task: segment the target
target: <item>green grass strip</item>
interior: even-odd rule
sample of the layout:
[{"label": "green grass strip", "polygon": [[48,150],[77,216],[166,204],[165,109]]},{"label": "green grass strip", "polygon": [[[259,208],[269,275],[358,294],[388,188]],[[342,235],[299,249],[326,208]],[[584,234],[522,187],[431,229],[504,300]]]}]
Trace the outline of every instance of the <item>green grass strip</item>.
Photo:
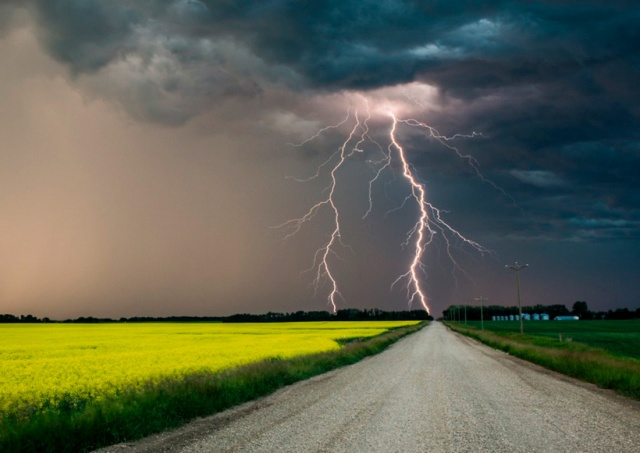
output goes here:
[{"label": "green grass strip", "polygon": [[640,361],[630,358],[623,358],[615,356],[604,350],[590,347],[576,342],[562,342],[552,339],[516,333],[496,333],[454,323],[445,323],[448,327],[457,332],[477,340],[489,346],[506,352],[512,355],[575,378],[595,384],[602,388],[611,389],[623,395],[640,400]]},{"label": "green grass strip", "polygon": [[42,453],[87,451],[121,442],[134,440],[182,425],[195,418],[214,414],[234,406],[269,394],[282,387],[343,366],[355,363],[363,358],[380,352],[399,339],[424,327],[428,323],[424,322],[416,325],[393,329],[377,336],[347,344],[339,350],[287,359],[272,359],[217,373],[201,373],[169,379],[127,392],[106,400],[88,403],[79,408],[51,408],[45,411],[6,417],[0,420],[0,451],[7,453],[14,452],[35,452]]}]

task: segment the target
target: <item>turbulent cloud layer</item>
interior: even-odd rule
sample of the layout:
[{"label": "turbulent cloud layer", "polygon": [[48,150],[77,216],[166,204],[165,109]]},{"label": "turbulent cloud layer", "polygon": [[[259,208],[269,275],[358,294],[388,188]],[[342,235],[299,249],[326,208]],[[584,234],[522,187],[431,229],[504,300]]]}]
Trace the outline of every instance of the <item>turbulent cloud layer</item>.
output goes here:
[{"label": "turbulent cloud layer", "polygon": [[326,1],[307,3],[285,1],[231,2],[216,0],[186,0],[135,2],[120,0],[105,2],[98,0],[33,0],[28,3],[37,18],[42,43],[55,58],[68,65],[73,74],[98,73],[112,65],[126,66],[132,77],[142,76],[158,90],[156,94],[169,97],[182,94],[189,99],[197,89],[210,100],[226,94],[253,94],[271,84],[333,91],[342,89],[363,90],[421,80],[459,98],[527,96],[547,102],[560,95],[554,104],[567,107],[581,97],[607,97],[610,103],[630,110],[633,103],[623,95],[633,86],[627,72],[637,71],[638,13],[633,2],[540,2],[494,1],[462,8],[450,2],[370,1],[340,2]]},{"label": "turbulent cloud layer", "polygon": [[[8,39],[21,28],[36,36],[41,49],[63,69],[67,82],[87,100],[109,103],[150,127],[202,128],[240,140],[253,135],[236,153],[249,162],[266,157],[281,159],[283,155],[269,147],[276,143],[299,142],[342,117],[348,107],[368,98],[372,105],[392,105],[406,115],[420,116],[446,135],[478,131],[482,135],[456,142],[478,161],[487,185],[464,162],[427,145],[423,136],[406,134],[405,143],[435,203],[449,210],[451,222],[481,240],[498,241],[496,248],[511,255],[525,242],[630,244],[634,251],[640,238],[640,178],[640,88],[640,8],[635,1],[490,1],[461,3],[448,1],[322,1],[132,0],[9,0],[0,4],[0,39]],[[296,150],[300,165],[315,164],[318,157],[334,150],[339,137]],[[374,123],[385,131],[384,120]]]},{"label": "turbulent cloud layer", "polygon": [[[599,184],[616,177],[602,174],[601,161],[619,170],[638,163],[638,127],[640,96],[635,86],[640,74],[640,11],[634,2],[551,2],[495,1],[461,7],[451,2],[371,1],[343,2],[238,2],[195,0],[157,1],[37,0],[27,3],[37,21],[40,42],[54,58],[68,66],[71,75],[89,92],[118,102],[137,118],[176,124],[213,109],[229,97],[248,104],[281,88],[296,93],[330,93],[344,90],[364,92],[419,80],[438,89],[447,117],[440,119],[450,128],[482,130],[491,140],[492,162],[504,167],[505,174],[523,181],[522,175],[553,173],[567,184],[563,190],[579,186],[596,198]],[[611,188],[621,202],[638,187],[628,175],[620,175],[631,187]],[[520,160],[521,155],[532,155],[533,159]],[[638,212],[625,212],[637,219]]]}]

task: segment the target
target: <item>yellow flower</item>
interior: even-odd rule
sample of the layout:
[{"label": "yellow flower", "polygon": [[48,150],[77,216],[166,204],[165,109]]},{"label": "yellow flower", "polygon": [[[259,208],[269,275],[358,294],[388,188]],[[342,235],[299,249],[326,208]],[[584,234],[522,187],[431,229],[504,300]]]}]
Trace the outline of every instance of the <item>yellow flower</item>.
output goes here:
[{"label": "yellow flower", "polygon": [[341,348],[339,341],[351,338],[363,338],[381,334],[390,328],[416,323],[376,321],[372,322],[327,322],[236,324],[210,323],[104,324],[47,324],[43,325],[15,324],[0,325],[0,415],[13,411],[63,405],[78,406],[82,401],[107,398],[132,388],[140,388],[168,377],[181,377],[201,371],[215,372],[270,358],[286,358]]}]

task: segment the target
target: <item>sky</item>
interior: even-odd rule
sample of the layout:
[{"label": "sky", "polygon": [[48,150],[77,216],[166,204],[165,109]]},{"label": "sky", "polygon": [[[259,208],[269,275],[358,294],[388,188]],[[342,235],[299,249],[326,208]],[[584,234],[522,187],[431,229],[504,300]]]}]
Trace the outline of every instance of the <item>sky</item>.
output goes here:
[{"label": "sky", "polygon": [[[498,305],[517,305],[515,272],[505,267],[516,262],[530,265],[520,272],[522,305],[587,303],[592,310],[640,306],[638,259],[640,248],[640,8],[635,1],[383,1],[73,0],[2,0],[0,12],[0,312],[53,318],[197,315],[331,310],[332,277],[337,284],[336,308],[422,309],[405,276],[413,261],[420,213],[392,138],[401,146],[412,174],[425,192],[431,232],[425,240],[417,276],[431,313],[438,317],[448,305],[470,303],[481,296]],[[336,211],[339,215],[339,237],[325,250],[334,235]]]}]

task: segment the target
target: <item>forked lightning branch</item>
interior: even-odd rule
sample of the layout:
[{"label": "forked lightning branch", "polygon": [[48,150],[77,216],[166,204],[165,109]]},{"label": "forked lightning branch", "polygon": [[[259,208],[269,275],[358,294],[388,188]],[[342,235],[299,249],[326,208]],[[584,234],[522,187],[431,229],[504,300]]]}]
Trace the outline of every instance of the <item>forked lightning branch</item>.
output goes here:
[{"label": "forked lightning branch", "polygon": [[372,114],[367,103],[364,109],[349,108],[344,118],[339,122],[321,129],[315,134],[295,146],[301,147],[330,131],[347,130],[344,140],[318,168],[315,174],[306,179],[296,179],[302,183],[328,175],[328,184],[322,192],[323,196],[299,217],[287,221],[275,228],[284,230],[286,239],[299,232],[306,223],[311,222],[319,215],[329,216],[331,225],[326,240],[315,252],[310,270],[313,274],[313,285],[316,292],[321,288],[328,286],[327,302],[334,313],[343,299],[340,289],[340,280],[332,268],[334,260],[339,259],[337,247],[349,241],[342,236],[341,213],[336,202],[336,194],[339,186],[353,184],[349,178],[340,178],[340,170],[350,158],[371,146],[380,157],[366,160],[375,169],[368,183],[369,203],[363,218],[370,214],[373,206],[373,187],[381,181],[384,172],[398,173],[397,183],[406,186],[407,194],[402,204],[394,212],[404,208],[410,203],[416,207],[415,223],[406,234],[403,246],[408,252],[406,269],[397,276],[390,289],[400,284],[404,288],[408,305],[419,303],[424,310],[429,311],[429,299],[425,285],[427,278],[425,260],[429,247],[437,236],[444,241],[446,254],[457,267],[452,251],[453,241],[465,244],[483,254],[489,251],[478,243],[467,238],[443,219],[442,212],[429,201],[427,188],[418,175],[402,143],[402,128],[418,128],[424,135],[425,141],[432,139],[468,163],[482,180],[487,182],[480,173],[478,164],[473,157],[463,154],[449,142],[459,137],[474,137],[480,134],[445,136],[441,135],[435,128],[413,118],[399,118],[391,109],[382,113],[386,127],[383,132],[384,144],[373,138],[370,128]]}]

